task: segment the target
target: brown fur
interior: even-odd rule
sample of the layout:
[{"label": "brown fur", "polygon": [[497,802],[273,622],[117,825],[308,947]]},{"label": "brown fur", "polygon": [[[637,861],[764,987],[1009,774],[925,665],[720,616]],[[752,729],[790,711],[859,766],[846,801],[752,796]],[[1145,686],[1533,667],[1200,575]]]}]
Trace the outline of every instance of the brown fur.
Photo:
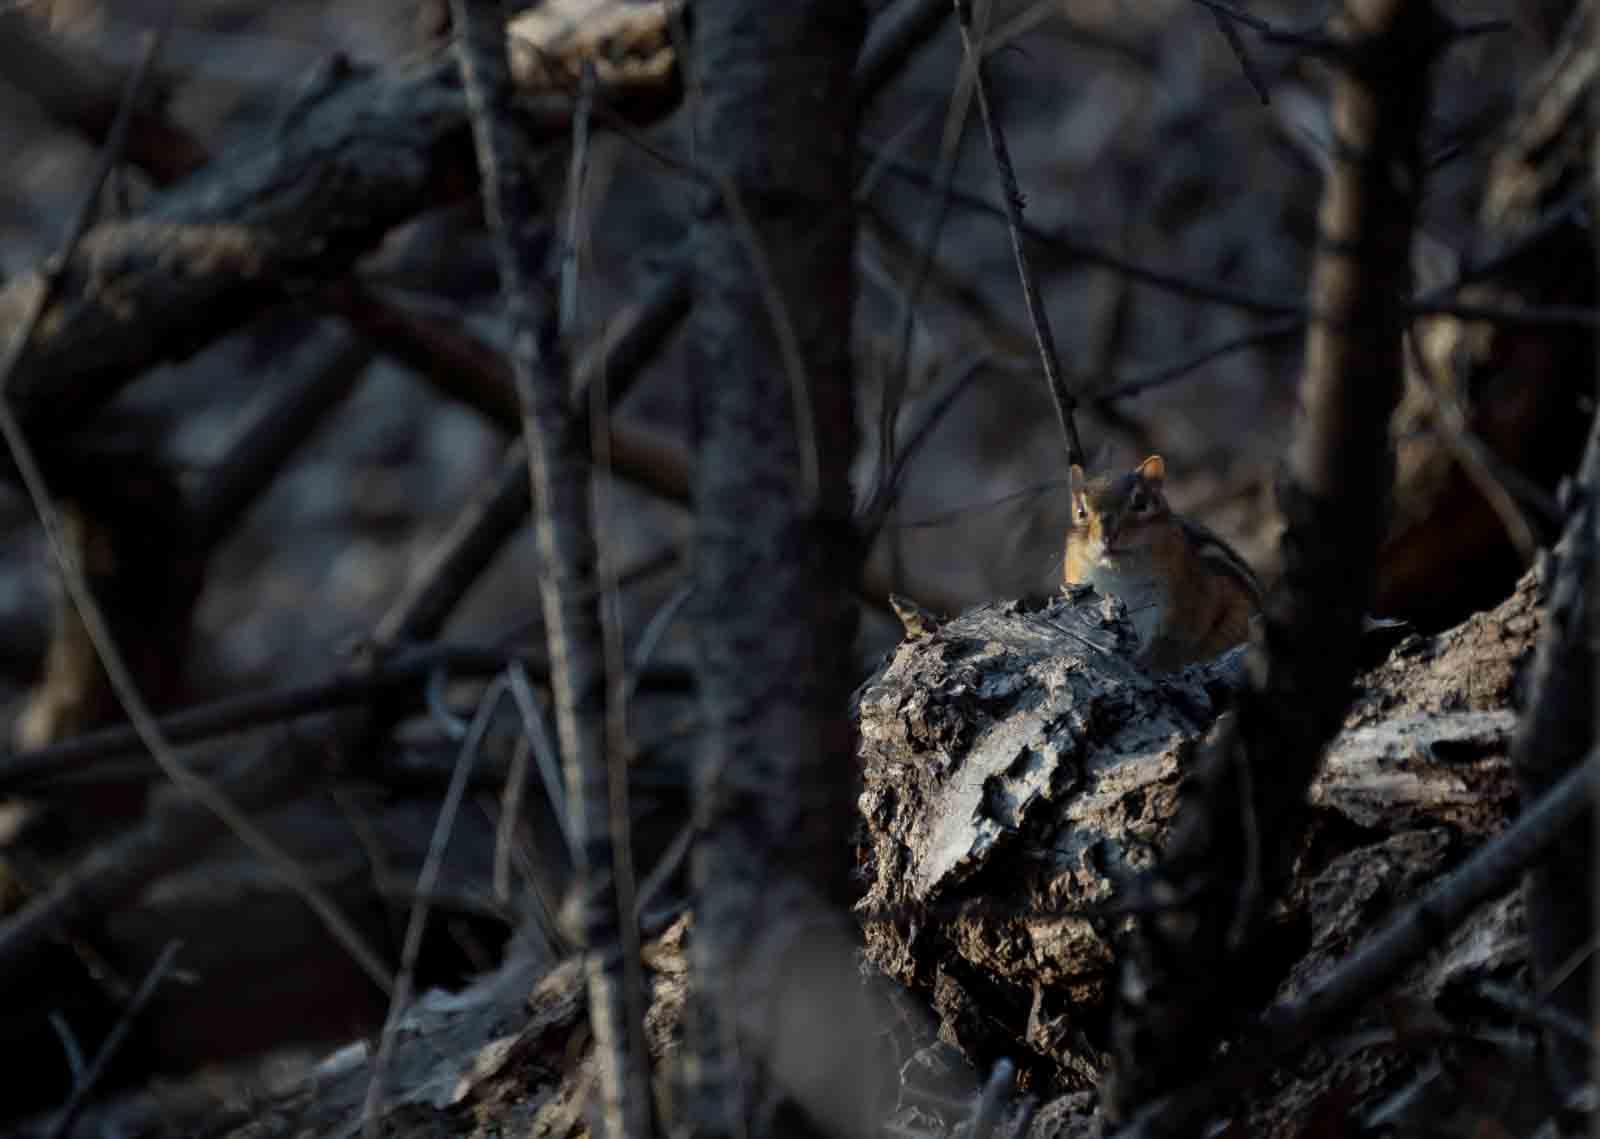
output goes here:
[{"label": "brown fur", "polygon": [[1124,600],[1143,640],[1142,658],[1153,667],[1168,670],[1212,657],[1250,637],[1251,621],[1261,610],[1261,588],[1249,566],[1220,537],[1172,512],[1163,494],[1164,461],[1153,455],[1127,474],[1089,479],[1080,467],[1072,467],[1072,526],[1067,537],[1063,576],[1066,584],[1091,584]]}]

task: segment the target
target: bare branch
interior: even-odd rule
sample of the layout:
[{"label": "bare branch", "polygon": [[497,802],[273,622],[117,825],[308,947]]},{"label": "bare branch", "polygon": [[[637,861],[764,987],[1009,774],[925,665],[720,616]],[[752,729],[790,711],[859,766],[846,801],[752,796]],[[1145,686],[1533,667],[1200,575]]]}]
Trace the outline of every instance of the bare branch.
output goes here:
[{"label": "bare branch", "polygon": [[452,0],[455,41],[478,160],[485,215],[494,245],[512,347],[511,362],[533,490],[536,538],[543,565],[540,587],[551,666],[556,724],[565,768],[581,927],[579,943],[586,952],[590,1024],[595,1037],[603,1133],[610,1139],[647,1139],[652,1130],[652,1101],[643,1037],[643,997],[629,990],[622,923],[632,920],[632,898],[624,898],[607,820],[612,793],[605,747],[606,687],[602,601],[596,586],[587,418],[570,403],[566,361],[552,321],[541,317],[535,303],[540,273],[529,236],[536,217],[535,200],[522,140],[508,114],[511,88],[501,10],[497,0]]},{"label": "bare branch", "polygon": [[1204,365],[1224,356],[1243,350],[1300,335],[1308,325],[1305,317],[1291,316],[1271,320],[1252,330],[1203,348],[1179,361],[1157,368],[1145,376],[1116,382],[1095,394],[1097,401],[1111,401],[1142,394],[1194,375]]},{"label": "bare branch", "polygon": [[888,82],[911,54],[938,30],[950,12],[943,0],[900,0],[886,7],[872,23],[854,74],[854,87],[858,103],[864,108]]},{"label": "bare branch", "polygon": [[377,1051],[371,1065],[362,1111],[363,1134],[372,1139],[381,1134],[381,1110],[388,1067],[392,1056],[399,1024],[411,1001],[416,966],[443,857],[473,767],[482,747],[493,713],[507,690],[505,678],[497,678],[480,699],[478,710],[461,745],[419,874],[402,946],[401,959]]},{"label": "bare branch", "polygon": [[1001,183],[1002,196],[1020,280],[1048,385],[1066,443],[1068,461],[1075,465],[1087,465],[1087,458],[1078,434],[1074,414],[1076,402],[1062,375],[1054,339],[1022,240],[1021,221],[1023,202],[1006,146],[1004,135],[992,109],[986,67],[980,46],[975,46],[971,34],[972,0],[954,0],[965,54],[973,73],[977,100]]},{"label": "bare branch", "polygon": [[[171,745],[189,744],[227,733],[373,701],[383,697],[396,698],[442,667],[461,673],[491,673],[506,665],[507,653],[486,649],[469,649],[447,646],[402,647],[393,656],[323,681],[283,687],[223,699],[175,711],[155,719],[156,726]],[[143,747],[137,730],[129,726],[114,726],[66,738],[43,748],[15,753],[0,753],[0,790],[9,792],[29,787],[64,773],[79,775],[93,762],[125,755]]]},{"label": "bare branch", "polygon": [[1409,354],[1420,381],[1433,403],[1433,420],[1452,456],[1496,514],[1525,566],[1532,564],[1537,552],[1537,541],[1533,527],[1505,482],[1498,476],[1494,458],[1482,441],[1472,433],[1466,413],[1455,396],[1435,373],[1414,334],[1408,333],[1406,339]]},{"label": "bare branch", "polygon": [[[1289,315],[1304,313],[1304,305],[1297,301],[1270,296],[1221,284],[1209,277],[1195,276],[1134,262],[1090,241],[1066,234],[1047,231],[1024,219],[1019,222],[1020,232],[1041,250],[1057,258],[1115,270],[1140,283],[1204,301],[1264,315]],[[934,176],[915,163],[884,154],[879,147],[863,146],[864,152],[880,162],[882,169],[902,180],[927,189],[937,187]],[[951,201],[968,209],[1005,219],[1007,213],[978,194],[959,188],[950,190]]]},{"label": "bare branch", "polygon": [[296,364],[296,369],[263,410],[225,446],[224,458],[190,508],[191,530],[187,540],[196,550],[209,551],[222,541],[250,507],[269,486],[291,456],[310,438],[314,427],[354,391],[376,353],[370,343],[335,329],[330,336],[315,344],[312,357]]},{"label": "bare branch", "polygon": [[1252,62],[1237,30],[1229,18],[1219,11],[1213,11],[1214,21],[1240,66],[1242,72],[1262,105],[1269,105],[1270,99],[1265,82]]},{"label": "bare branch", "polygon": [[[1248,683],[1205,751],[1160,864],[1141,886],[1146,905],[1125,945],[1113,1025],[1114,1066],[1101,1097],[1113,1122],[1129,1118],[1177,1082],[1241,1012],[1232,1002],[1250,972],[1256,931],[1289,866],[1303,822],[1305,793],[1348,703],[1392,475],[1387,426],[1402,385],[1411,231],[1422,183],[1418,140],[1424,115],[1429,65],[1443,41],[1431,0],[1348,0],[1334,24],[1337,62],[1332,115],[1339,141],[1319,215],[1321,239],[1311,287],[1312,311],[1301,384],[1302,413],[1279,483],[1279,501],[1288,523],[1282,542],[1284,571],[1269,597]],[[1167,1115],[1160,1122],[1172,1135],[1196,1125],[1194,1117]]]},{"label": "bare branch", "polygon": [[[917,306],[933,265],[939,240],[950,206],[957,162],[970,111],[974,73],[969,61],[960,67],[946,106],[944,128],[934,176],[934,199],[929,205],[912,275],[901,291],[896,355],[882,379],[878,425],[879,434],[878,465],[871,500],[883,500],[888,494],[888,482],[896,466],[896,431],[901,402],[908,383]],[[863,198],[869,188],[864,184],[855,197]]]},{"label": "bare branch", "polygon": [[182,943],[175,940],[167,943],[125,1007],[88,1068],[76,1082],[68,1102],[53,1122],[48,1135],[50,1139],[60,1139],[68,1135],[91,1094],[125,1040],[134,1023],[169,972]]}]

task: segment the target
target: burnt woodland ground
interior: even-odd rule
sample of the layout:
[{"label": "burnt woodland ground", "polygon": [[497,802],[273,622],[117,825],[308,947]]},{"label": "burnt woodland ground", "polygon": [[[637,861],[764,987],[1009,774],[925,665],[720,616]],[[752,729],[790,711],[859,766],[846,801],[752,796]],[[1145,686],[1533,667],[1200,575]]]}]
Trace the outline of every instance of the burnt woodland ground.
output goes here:
[{"label": "burnt woodland ground", "polygon": [[[523,461],[505,448],[520,426],[470,133],[436,6],[227,2],[180,14],[65,295],[13,389],[94,588],[157,711],[299,692],[296,714],[242,714],[232,734],[197,733],[183,755],[238,794],[391,971],[398,965],[430,837],[478,701],[513,658],[526,668],[536,714],[552,706]],[[861,574],[857,661],[865,787],[858,911],[869,961],[904,1012],[901,1125],[940,1130],[956,1120],[925,1088],[972,1080],[1003,1056],[1042,1103],[1033,1135],[1089,1127],[1090,1088],[1106,1067],[1112,890],[1155,861],[1197,742],[1238,680],[1238,660],[1166,681],[1125,661],[1112,617],[1053,601],[1067,510],[1058,430],[1040,379],[976,109],[952,95],[962,47],[948,16],[870,82],[859,123],[853,331],[855,450],[838,461],[865,502],[884,458],[880,404],[900,386],[899,445],[918,444]],[[1253,962],[1262,980],[1241,1009],[1293,996],[1394,909],[1504,826],[1516,797],[1506,758],[1539,615],[1523,542],[1551,543],[1592,408],[1593,340],[1583,321],[1474,321],[1471,309],[1593,306],[1588,107],[1594,71],[1589,8],[1503,2],[1456,14],[1510,25],[1454,45],[1433,70],[1413,268],[1409,389],[1393,423],[1398,475],[1376,609],[1418,622],[1400,646],[1371,643],[1350,713],[1311,794],[1312,823]],[[1291,44],[1245,41],[1271,99],[1262,105],[1211,11],[1183,0],[1141,6],[996,4],[989,66],[1035,235],[1029,242],[1095,465],[1165,454],[1175,506],[1220,530],[1270,579],[1279,571],[1273,479],[1291,432],[1318,188],[1335,150],[1325,67]],[[171,788],[128,740],[28,754],[122,720],[56,582],[42,530],[8,470],[0,485],[0,688],[11,745],[0,761],[0,1121],[47,1123],[163,948],[181,940],[175,971],[138,1015],[79,1134],[107,1124],[241,1134],[333,1133],[357,1117],[386,995],[277,873]],[[576,368],[616,403],[594,520],[623,658],[638,665],[628,720],[635,864],[669,870],[643,904],[654,1055],[677,1039],[687,980],[678,847],[706,728],[680,589],[691,573],[694,394],[711,382],[677,328],[691,306],[681,246],[699,191],[651,153],[694,153],[669,35],[654,25],[604,40],[608,89],[633,126],[596,114],[576,240],[580,298],[568,345],[578,359],[647,311],[610,363]],[[567,932],[556,919],[571,867],[537,762],[518,748],[528,710],[509,695],[491,718],[429,901],[414,1022],[401,1027],[391,1079],[392,1126],[422,1133],[581,1132],[592,1067]],[[1531,1130],[1508,1112],[1537,1063],[1527,1026],[1491,993],[1528,984],[1517,897],[1506,896],[1449,936],[1383,1008],[1283,1071],[1250,1108],[1251,1132],[1299,1134],[1324,1117],[1403,1127],[1469,1087],[1450,1126]],[[147,18],[130,6],[61,0],[0,12],[0,323],[8,338],[95,162]],[[530,96],[523,120],[544,205],[530,246],[559,270],[572,113]],[[903,644],[890,590],[962,618]],[[487,515],[467,578],[438,592],[438,553]],[[751,600],[737,589],[690,605],[691,617]],[[1261,5],[1255,15],[1297,27],[1305,12]],[[868,6],[870,36],[907,1]],[[945,210],[934,191],[947,158],[955,189]],[[504,809],[521,763],[524,810]]]}]

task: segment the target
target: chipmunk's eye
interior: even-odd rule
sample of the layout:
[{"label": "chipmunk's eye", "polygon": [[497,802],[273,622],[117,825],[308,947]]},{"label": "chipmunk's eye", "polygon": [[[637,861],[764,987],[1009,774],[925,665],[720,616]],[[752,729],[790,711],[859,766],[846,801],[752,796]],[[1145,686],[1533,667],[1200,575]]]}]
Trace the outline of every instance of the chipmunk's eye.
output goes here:
[{"label": "chipmunk's eye", "polygon": [[1088,519],[1088,512],[1086,506],[1080,505],[1076,508],[1075,514],[1076,520],[1080,523],[1085,523]]}]

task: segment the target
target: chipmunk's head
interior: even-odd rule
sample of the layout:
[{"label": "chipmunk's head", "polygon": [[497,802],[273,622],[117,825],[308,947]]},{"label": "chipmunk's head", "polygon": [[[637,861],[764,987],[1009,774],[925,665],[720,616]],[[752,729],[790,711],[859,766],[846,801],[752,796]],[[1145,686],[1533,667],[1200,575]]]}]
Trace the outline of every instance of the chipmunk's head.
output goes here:
[{"label": "chipmunk's head", "polygon": [[1169,508],[1163,494],[1164,462],[1161,456],[1153,454],[1131,472],[1118,476],[1088,477],[1080,466],[1072,465],[1070,475],[1073,536],[1085,539],[1090,549],[1100,556],[1109,557],[1146,548],[1155,542],[1158,532],[1155,525],[1168,515]]}]

